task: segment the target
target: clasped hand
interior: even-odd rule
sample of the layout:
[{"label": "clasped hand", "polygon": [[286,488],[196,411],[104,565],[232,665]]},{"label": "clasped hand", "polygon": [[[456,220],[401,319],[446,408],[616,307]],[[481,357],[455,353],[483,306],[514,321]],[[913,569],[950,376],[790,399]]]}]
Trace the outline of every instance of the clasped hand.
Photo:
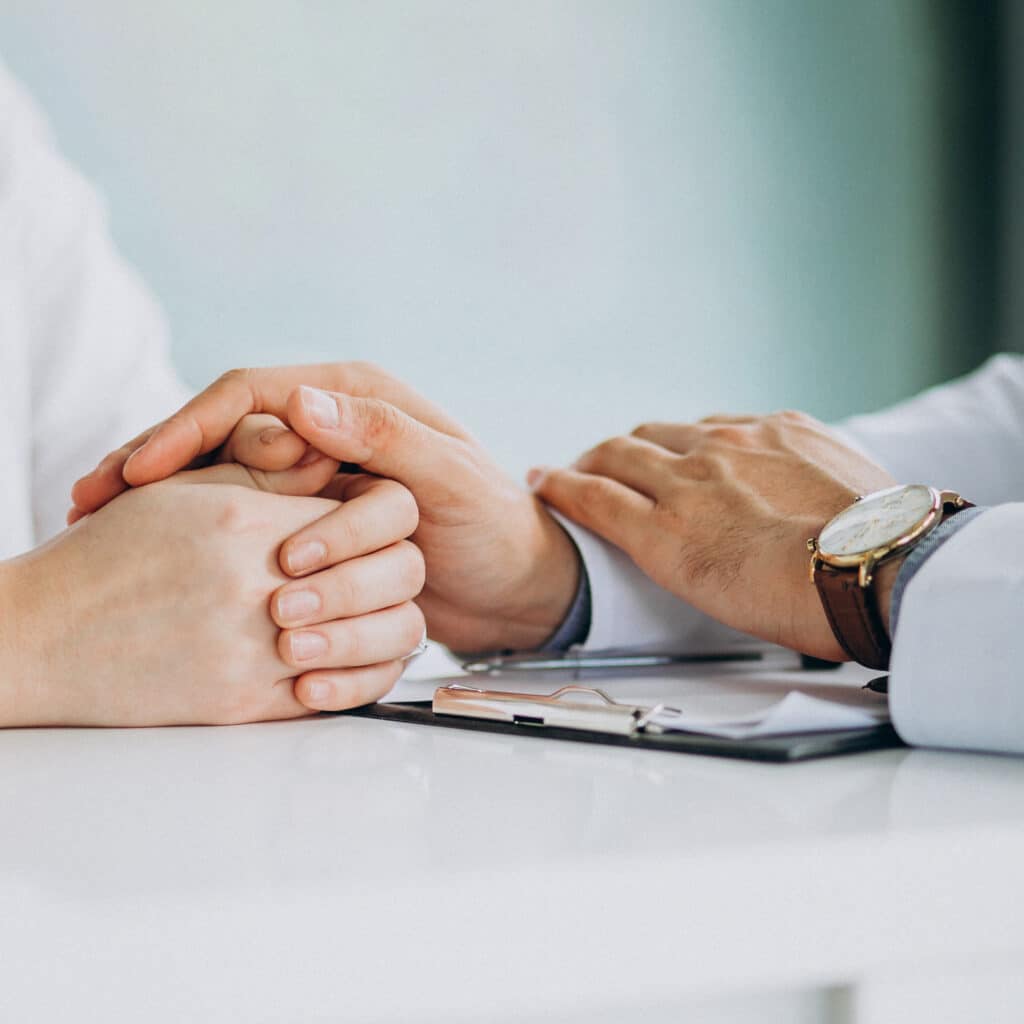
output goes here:
[{"label": "clasped hand", "polygon": [[[417,601],[435,638],[460,651],[540,647],[563,620],[579,584],[579,557],[571,540],[547,510],[549,505],[625,550],[652,579],[699,610],[743,632],[823,658],[844,659],[808,578],[807,539],[857,496],[892,484],[889,475],[809,416],[787,412],[764,417],[713,417],[695,424],[648,424],[590,450],[572,468],[535,470],[532,495],[507,478],[473,437],[435,406],[381,370],[363,363],[231,371],[169,419],[122,447],[76,485],[72,496],[80,513],[94,510],[125,489],[159,480],[221,449],[251,466],[274,468],[292,464],[309,445],[331,458],[395,480],[411,489],[421,516],[413,537],[426,562],[426,584]],[[281,564],[334,554],[344,530],[335,513],[300,531],[284,543]],[[259,444],[257,427],[279,431],[273,444]]]},{"label": "clasped hand", "polygon": [[[104,725],[224,724],[296,717],[321,707],[345,708],[372,701],[391,688],[424,630],[422,614],[412,601],[423,584],[423,556],[406,538],[416,529],[417,507],[409,492],[396,482],[359,475],[336,475],[336,462],[314,456],[284,473],[251,472],[238,465],[211,466],[128,492],[43,546],[3,566],[7,593],[17,595],[9,615],[18,644],[18,674],[9,673],[17,690],[0,716],[5,724]],[[318,560],[322,571],[295,580],[278,561],[283,540],[331,515],[338,522],[334,548]],[[267,492],[280,490],[320,494],[303,497]]]},{"label": "clasped hand", "polygon": [[[426,583],[416,602],[425,615],[433,638],[459,651],[538,648],[558,626],[575,593],[580,569],[572,541],[533,495],[507,477],[472,436],[432,403],[379,369],[366,364],[327,364],[316,366],[237,370],[225,375],[171,417],[111,454],[73,489],[74,516],[93,511],[127,488],[157,481],[216,453],[262,469],[279,469],[292,464],[310,447],[339,462],[359,464],[365,471],[397,481],[412,491],[419,509],[419,522],[412,539],[426,560]],[[345,549],[348,532],[342,509],[297,532],[282,545],[281,566],[291,573],[310,571]]]}]

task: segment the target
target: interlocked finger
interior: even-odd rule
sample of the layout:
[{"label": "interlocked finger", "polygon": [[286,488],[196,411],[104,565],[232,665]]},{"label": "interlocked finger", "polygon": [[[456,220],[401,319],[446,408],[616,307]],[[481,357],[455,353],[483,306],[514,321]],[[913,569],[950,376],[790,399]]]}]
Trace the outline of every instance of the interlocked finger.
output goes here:
[{"label": "interlocked finger", "polygon": [[278,647],[280,655],[286,664],[301,671],[315,669],[360,667],[401,659],[415,649],[424,634],[424,615],[414,603],[407,602],[400,605],[357,617],[294,629],[284,629],[279,635]]},{"label": "interlocked finger", "polygon": [[398,605],[415,598],[422,591],[425,575],[424,561],[420,550],[410,541],[402,541],[376,552],[348,560],[295,582],[286,584],[275,593],[271,601],[271,612],[275,622],[284,629],[343,619]]}]

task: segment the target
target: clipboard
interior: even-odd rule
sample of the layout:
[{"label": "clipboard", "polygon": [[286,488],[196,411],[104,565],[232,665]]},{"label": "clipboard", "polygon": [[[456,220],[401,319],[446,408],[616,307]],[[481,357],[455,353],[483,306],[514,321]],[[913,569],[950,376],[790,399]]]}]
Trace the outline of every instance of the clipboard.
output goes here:
[{"label": "clipboard", "polygon": [[[613,701],[597,689],[568,685],[550,695],[522,694],[455,685],[437,689],[433,701],[414,701],[374,704],[343,712],[347,716],[463,730],[678,753],[684,753],[780,763],[787,763],[905,745],[889,723],[865,728],[734,739],[677,731],[657,731],[647,725],[663,707],[644,708]],[[585,707],[564,698],[583,693],[598,696],[602,701]]]}]

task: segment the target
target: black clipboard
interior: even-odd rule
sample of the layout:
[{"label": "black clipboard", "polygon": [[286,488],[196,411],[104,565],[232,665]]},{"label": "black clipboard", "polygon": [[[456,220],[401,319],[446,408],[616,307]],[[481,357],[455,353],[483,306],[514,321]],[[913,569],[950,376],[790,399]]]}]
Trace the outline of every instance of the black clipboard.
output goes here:
[{"label": "black clipboard", "polygon": [[864,729],[795,734],[738,740],[678,732],[655,734],[640,733],[629,736],[612,735],[607,733],[477,719],[434,714],[430,700],[374,704],[339,713],[346,716],[470,731],[622,747],[780,763],[789,763],[888,748],[904,746],[892,726],[887,724]]}]

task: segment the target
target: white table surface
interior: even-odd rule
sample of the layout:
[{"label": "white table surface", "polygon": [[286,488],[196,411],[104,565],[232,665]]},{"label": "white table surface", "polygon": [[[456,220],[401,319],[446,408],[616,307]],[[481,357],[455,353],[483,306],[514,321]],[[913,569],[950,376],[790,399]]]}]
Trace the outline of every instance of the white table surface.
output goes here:
[{"label": "white table surface", "polygon": [[0,1021],[459,1021],[639,1019],[640,1011],[744,992],[805,990],[965,962],[1018,965],[1024,949],[1020,912],[1024,858],[1024,759],[900,749],[790,765],[773,765],[454,731],[338,717],[241,727],[138,730],[23,730],[0,733]]}]

